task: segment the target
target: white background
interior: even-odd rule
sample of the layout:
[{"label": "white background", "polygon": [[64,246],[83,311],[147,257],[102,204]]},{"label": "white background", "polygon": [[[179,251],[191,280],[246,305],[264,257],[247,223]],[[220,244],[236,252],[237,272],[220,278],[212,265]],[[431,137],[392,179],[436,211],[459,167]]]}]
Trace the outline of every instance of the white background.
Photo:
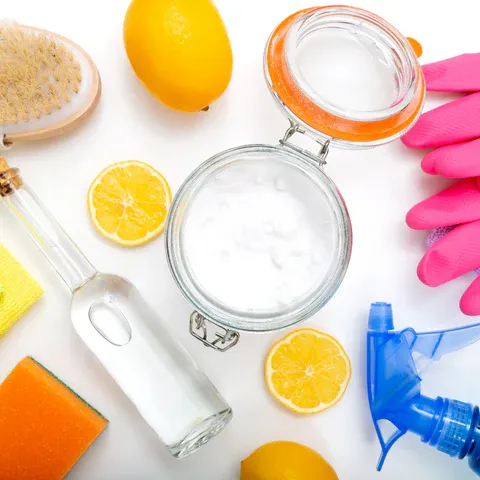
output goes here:
[{"label": "white background", "polygon": [[[69,320],[69,293],[24,233],[0,213],[0,238],[45,288],[45,296],[0,342],[0,380],[26,355],[33,355],[111,420],[110,425],[74,468],[68,478],[95,480],[238,480],[240,461],[261,444],[282,439],[298,441],[316,449],[333,465],[341,479],[436,479],[473,478],[465,462],[450,459],[411,436],[403,437],[392,451],[381,474],[374,471],[380,449],[371,423],[365,387],[365,333],[369,302],[381,300],[393,302],[397,327],[415,326],[419,330],[459,326],[472,320],[459,314],[458,301],[471,278],[463,278],[434,291],[419,283],[414,269],[424,250],[425,234],[409,231],[403,217],[411,205],[445,185],[441,179],[428,177],[420,171],[421,152],[410,152],[399,142],[367,152],[331,151],[328,172],[338,185],[350,209],[354,231],[354,248],[350,269],[341,288],[327,307],[306,324],[326,331],[341,340],[352,361],[353,377],[344,399],[335,408],[314,417],[297,417],[276,404],[267,393],[262,376],[263,359],[270,345],[283,334],[244,335],[235,350],[223,355],[203,347],[188,335],[187,323],[191,309],[173,283],[164,256],[163,237],[137,250],[121,248],[101,238],[92,228],[86,209],[86,191],[99,170],[116,161],[136,158],[150,163],[166,176],[174,191],[199,163],[221,150],[248,143],[275,143],[288,125],[270,97],[262,75],[262,53],[268,35],[281,20],[298,9],[313,5],[311,0],[217,0],[231,38],[235,60],[234,75],[228,91],[207,113],[189,114],[171,112],[156,102],[143,88],[130,70],[123,48],[122,23],[129,0],[18,0],[2,2],[1,16],[54,31],[75,40],[91,54],[102,75],[104,90],[98,110],[82,129],[61,138],[28,146],[18,145],[7,154],[11,163],[20,168],[27,180],[99,270],[118,273],[132,280],[190,351],[234,409],[235,418],[227,430],[191,458],[180,461],[171,459],[149,427],[75,334]],[[424,63],[465,52],[480,50],[478,30],[479,3],[472,0],[449,2],[364,0],[353,3],[384,16],[405,34],[418,38],[425,48]],[[473,380],[480,375],[480,344],[446,358],[428,372],[423,391],[430,396],[442,395],[480,403],[480,383]],[[427,107],[441,101],[438,95]]]}]

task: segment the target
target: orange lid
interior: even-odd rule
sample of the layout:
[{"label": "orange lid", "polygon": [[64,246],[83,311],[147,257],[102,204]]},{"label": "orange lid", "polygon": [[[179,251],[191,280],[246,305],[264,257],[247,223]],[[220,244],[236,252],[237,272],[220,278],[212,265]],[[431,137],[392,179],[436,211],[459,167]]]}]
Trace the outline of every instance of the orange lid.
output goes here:
[{"label": "orange lid", "polygon": [[[381,18],[365,10],[352,7],[334,6],[314,7],[300,11],[286,18],[274,31],[269,40],[266,51],[266,62],[267,76],[276,95],[292,114],[314,130],[330,138],[362,143],[381,143],[404,133],[416,120],[421,112],[425,95],[425,84],[422,70],[407,39]],[[402,48],[407,49],[408,59],[413,62],[414,78],[414,94],[410,101],[401,108],[379,111],[378,120],[368,120],[348,118],[329,111],[311,98],[307,94],[300,86],[288,64],[286,50],[287,37],[293,26],[298,22],[303,21],[314,15],[330,14],[334,11],[349,15],[355,15],[389,33]]]}]

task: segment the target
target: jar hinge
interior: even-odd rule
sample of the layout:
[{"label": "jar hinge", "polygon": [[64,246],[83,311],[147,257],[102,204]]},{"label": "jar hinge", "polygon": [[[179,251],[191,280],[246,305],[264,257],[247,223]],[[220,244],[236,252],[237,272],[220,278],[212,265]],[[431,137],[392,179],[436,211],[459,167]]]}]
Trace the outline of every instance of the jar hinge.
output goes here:
[{"label": "jar hinge", "polygon": [[215,333],[215,338],[213,341],[209,339],[207,324],[212,324],[213,322],[208,321],[205,317],[196,311],[194,311],[190,318],[190,331],[191,335],[202,342],[206,346],[213,348],[218,351],[225,352],[236,345],[241,335],[237,332],[215,325],[218,329]]},{"label": "jar hinge", "polygon": [[328,139],[323,143],[317,139],[314,139],[321,147],[320,151],[316,154],[302,148],[294,144],[289,141],[292,136],[296,133],[298,133],[309,136],[311,138],[304,129],[303,129],[298,125],[290,121],[290,126],[285,133],[284,137],[279,141],[282,146],[289,148],[297,152],[306,156],[315,162],[318,163],[321,168],[326,164],[326,158],[329,152],[330,140]]}]

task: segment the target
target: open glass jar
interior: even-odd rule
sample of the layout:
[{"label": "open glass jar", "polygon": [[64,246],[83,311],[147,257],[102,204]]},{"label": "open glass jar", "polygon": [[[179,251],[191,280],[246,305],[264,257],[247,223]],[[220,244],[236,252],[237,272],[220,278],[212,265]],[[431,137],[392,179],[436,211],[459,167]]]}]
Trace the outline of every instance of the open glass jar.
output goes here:
[{"label": "open glass jar", "polygon": [[[422,71],[409,41],[383,19],[367,11],[347,6],[327,6],[307,9],[291,15],[276,28],[268,41],[265,52],[265,75],[270,91],[289,120],[290,126],[278,145],[248,145],[227,150],[207,160],[188,177],[175,196],[168,216],[166,234],[167,259],[173,276],[181,291],[195,308],[190,324],[191,333],[205,344],[221,351],[227,350],[237,343],[240,331],[263,332],[281,329],[309,318],[326,304],[340,285],[347,270],[352,248],[352,231],[347,208],[333,181],[325,174],[324,167],[330,147],[351,148],[373,147],[397,139],[413,126],[421,112],[425,95],[425,86]],[[304,134],[319,143],[319,153],[313,153],[292,142],[294,134]],[[207,318],[219,328],[212,334],[207,331]]]}]

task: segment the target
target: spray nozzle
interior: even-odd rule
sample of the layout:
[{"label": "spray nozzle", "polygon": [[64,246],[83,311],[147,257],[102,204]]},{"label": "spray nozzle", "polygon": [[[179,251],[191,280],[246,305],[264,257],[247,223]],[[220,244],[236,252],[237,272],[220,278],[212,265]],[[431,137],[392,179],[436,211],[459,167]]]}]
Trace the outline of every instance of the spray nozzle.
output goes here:
[{"label": "spray nozzle", "polygon": [[393,312],[391,304],[383,302],[372,303],[370,310],[368,328],[370,330],[380,332],[385,332],[394,328],[393,321]]},{"label": "spray nozzle", "polygon": [[441,358],[444,354],[464,348],[480,339],[480,324],[449,330],[419,333],[410,328],[394,332],[393,312],[391,305],[386,303],[375,303],[371,305],[368,324],[367,345],[367,384],[370,408],[375,428],[382,450],[378,464],[377,471],[381,469],[390,449],[403,435],[409,431],[419,435],[423,441],[452,456],[462,458],[469,454],[473,447],[480,439],[480,431],[477,427],[479,414],[478,408],[460,401],[441,398],[430,398],[421,394],[421,383],[423,374],[430,363]]}]

